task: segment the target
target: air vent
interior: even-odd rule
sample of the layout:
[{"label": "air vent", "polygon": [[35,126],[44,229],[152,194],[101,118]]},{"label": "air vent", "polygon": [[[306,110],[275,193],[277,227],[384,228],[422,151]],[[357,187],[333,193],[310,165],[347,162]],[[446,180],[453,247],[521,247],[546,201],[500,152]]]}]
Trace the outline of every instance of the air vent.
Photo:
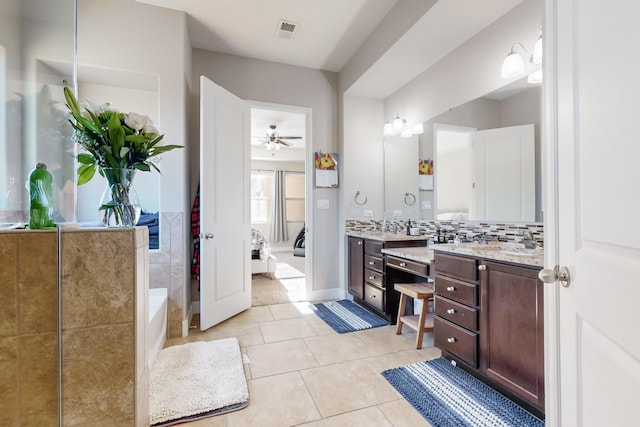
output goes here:
[{"label": "air vent", "polygon": [[289,39],[293,39],[297,28],[299,25],[290,21],[280,20],[277,28],[276,37],[280,38]]}]

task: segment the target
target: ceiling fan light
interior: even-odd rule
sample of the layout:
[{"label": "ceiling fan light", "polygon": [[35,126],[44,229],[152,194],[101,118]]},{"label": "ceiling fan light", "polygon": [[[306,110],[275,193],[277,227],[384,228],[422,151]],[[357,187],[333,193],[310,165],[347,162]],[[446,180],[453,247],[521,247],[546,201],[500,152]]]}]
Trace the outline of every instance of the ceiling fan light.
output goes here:
[{"label": "ceiling fan light", "polygon": [[506,79],[511,78],[517,77],[523,74],[524,70],[524,62],[521,55],[517,53],[512,50],[503,62],[501,76]]},{"label": "ceiling fan light", "polygon": [[397,114],[395,119],[393,121],[393,129],[394,131],[398,131],[402,129],[404,125],[404,120],[399,117],[399,114]]}]

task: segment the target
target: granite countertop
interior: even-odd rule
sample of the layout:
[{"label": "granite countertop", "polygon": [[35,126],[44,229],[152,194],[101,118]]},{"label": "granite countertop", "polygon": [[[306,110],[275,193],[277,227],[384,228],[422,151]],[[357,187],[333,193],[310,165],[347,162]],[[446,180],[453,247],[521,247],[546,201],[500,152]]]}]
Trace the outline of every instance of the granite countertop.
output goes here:
[{"label": "granite countertop", "polygon": [[455,254],[473,256],[479,258],[501,261],[542,268],[544,264],[544,252],[542,248],[532,249],[527,249],[521,244],[516,243],[494,242],[486,244],[477,243],[441,244],[437,244],[426,247],[414,247],[386,248],[382,249],[382,253],[427,264],[434,263],[434,251],[445,252]]},{"label": "granite countertop", "polygon": [[431,246],[432,250],[449,253],[472,256],[480,258],[488,259],[538,267],[542,268],[544,265],[544,251],[542,248],[530,249],[526,249],[522,244],[516,243],[496,242],[492,242],[487,244],[477,243],[461,243],[439,244]]},{"label": "granite countertop", "polygon": [[428,236],[424,235],[413,236],[402,233],[383,232],[377,231],[348,231],[346,236],[356,237],[373,240],[382,241],[392,241],[415,240],[421,240],[423,241],[428,240]]},{"label": "granite countertop", "polygon": [[430,247],[402,247],[400,248],[392,248],[388,249],[384,248],[382,249],[382,253],[427,264],[433,263],[434,259],[434,250]]}]

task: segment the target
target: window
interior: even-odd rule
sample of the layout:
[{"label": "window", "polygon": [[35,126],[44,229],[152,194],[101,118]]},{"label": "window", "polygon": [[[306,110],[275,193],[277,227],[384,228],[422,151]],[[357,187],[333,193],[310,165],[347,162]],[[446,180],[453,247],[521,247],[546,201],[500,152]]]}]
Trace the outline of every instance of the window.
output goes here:
[{"label": "window", "polygon": [[252,171],[251,178],[251,223],[266,222],[271,222],[273,183],[273,172]]},{"label": "window", "polygon": [[305,222],[305,175],[302,173],[288,172],[285,176],[285,197],[287,220],[289,222]]}]

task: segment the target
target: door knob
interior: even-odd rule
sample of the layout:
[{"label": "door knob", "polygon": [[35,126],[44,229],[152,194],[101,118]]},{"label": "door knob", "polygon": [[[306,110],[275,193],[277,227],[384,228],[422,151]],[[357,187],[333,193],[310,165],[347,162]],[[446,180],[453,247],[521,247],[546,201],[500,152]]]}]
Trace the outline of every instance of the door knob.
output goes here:
[{"label": "door knob", "polygon": [[566,267],[555,266],[555,269],[543,269],[539,272],[538,277],[542,282],[547,283],[553,283],[559,280],[563,287],[570,287],[570,276],[569,269]]},{"label": "door knob", "polygon": [[206,239],[211,239],[215,237],[213,233],[209,232],[207,234],[206,232],[204,236],[205,238]]}]

